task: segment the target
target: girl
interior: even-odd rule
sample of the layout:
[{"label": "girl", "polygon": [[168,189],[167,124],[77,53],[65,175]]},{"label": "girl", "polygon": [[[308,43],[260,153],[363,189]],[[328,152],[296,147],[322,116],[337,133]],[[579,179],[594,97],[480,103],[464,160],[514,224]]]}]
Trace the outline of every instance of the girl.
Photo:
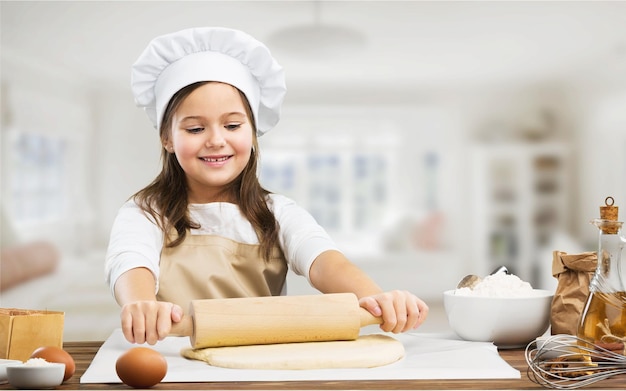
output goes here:
[{"label": "girl", "polygon": [[359,305],[383,319],[381,330],[397,333],[417,328],[425,319],[429,309],[423,301],[407,291],[383,292],[374,281],[348,260],[336,247],[328,235],[307,212],[286,197],[271,193],[260,186],[257,176],[258,154],[257,138],[277,124],[285,91],[283,71],[263,44],[241,31],[222,28],[194,28],[158,37],[149,44],[132,68],[132,88],[137,104],[145,109],[160,134],[162,145],[162,171],[152,183],[134,195],[120,210],[113,225],[106,260],[106,278],[121,309],[121,326],[126,339],[131,342],[154,344],[168,335],[173,322],[178,322],[193,299],[261,296],[286,294],[285,280],[288,267],[307,278],[311,285],[323,293],[353,292],[359,299]]}]

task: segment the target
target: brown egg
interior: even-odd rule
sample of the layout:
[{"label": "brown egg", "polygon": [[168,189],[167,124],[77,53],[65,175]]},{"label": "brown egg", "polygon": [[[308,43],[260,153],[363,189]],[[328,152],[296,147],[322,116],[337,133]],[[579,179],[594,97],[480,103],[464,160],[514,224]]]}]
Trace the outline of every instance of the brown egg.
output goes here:
[{"label": "brown egg", "polygon": [[61,363],[65,364],[65,373],[63,381],[70,379],[73,375],[75,371],[75,362],[72,356],[66,351],[59,347],[53,346],[46,346],[44,347],[39,347],[31,354],[30,358],[42,358],[48,362],[55,363]]},{"label": "brown egg", "polygon": [[167,362],[163,356],[158,352],[152,349],[145,347],[135,347],[128,350],[117,359],[116,364],[116,372],[120,379],[126,384],[135,388],[149,388],[160,382],[165,377],[167,370]]}]

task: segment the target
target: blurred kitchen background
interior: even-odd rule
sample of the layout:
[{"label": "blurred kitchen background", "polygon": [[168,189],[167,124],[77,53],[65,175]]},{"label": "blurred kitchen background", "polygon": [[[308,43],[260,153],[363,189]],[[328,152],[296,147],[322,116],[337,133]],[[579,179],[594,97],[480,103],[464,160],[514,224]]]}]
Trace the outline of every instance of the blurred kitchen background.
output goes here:
[{"label": "blurred kitchen background", "polygon": [[[118,323],[118,307],[104,282],[103,263],[110,228],[118,208],[129,196],[150,182],[159,170],[160,142],[145,114],[135,107],[129,85],[130,66],[152,37],[189,27],[212,25],[243,29],[267,44],[286,71],[288,92],[279,126],[261,139],[261,180],[268,189],[293,197],[324,225],[352,260],[369,272],[386,289],[410,289],[431,304],[433,316],[423,330],[439,330],[447,325],[441,309],[442,291],[453,288],[466,273],[485,274],[502,264],[537,288],[553,289],[557,282],[551,275],[552,250],[572,253],[596,250],[597,229],[589,224],[608,195],[614,197],[616,205],[626,208],[626,2],[580,1],[460,1],[157,1],[1,1],[1,185],[3,272],[0,306],[66,311],[65,340],[104,339]],[[289,275],[289,294],[312,293],[304,279]],[[31,243],[53,245],[59,256],[48,250],[28,252]],[[29,268],[10,267],[10,255]],[[9,281],[9,267],[20,281]]]}]

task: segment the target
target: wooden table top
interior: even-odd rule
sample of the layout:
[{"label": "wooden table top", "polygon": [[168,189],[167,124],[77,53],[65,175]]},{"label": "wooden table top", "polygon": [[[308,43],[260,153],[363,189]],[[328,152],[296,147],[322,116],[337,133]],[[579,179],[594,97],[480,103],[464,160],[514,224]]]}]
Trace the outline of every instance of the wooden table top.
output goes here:
[{"label": "wooden table top", "polygon": [[[533,382],[527,376],[527,366],[523,349],[500,350],[500,356],[521,373],[521,379],[465,380],[386,380],[340,381],[308,381],[234,382],[172,383],[161,383],[156,385],[151,389],[184,390],[200,389],[207,390],[225,389],[256,390],[285,389],[348,390],[357,389],[364,390],[371,389],[382,390],[431,389],[429,390],[447,389],[481,390],[516,389],[545,389],[544,387]],[[86,370],[103,342],[64,342],[64,347],[74,358],[76,365],[75,375],[56,389],[124,389],[128,390],[133,388],[121,383],[91,384],[80,384],[80,378]],[[596,383],[584,389],[626,389],[626,375],[620,375]],[[9,384],[0,384],[0,389],[12,389]]]}]

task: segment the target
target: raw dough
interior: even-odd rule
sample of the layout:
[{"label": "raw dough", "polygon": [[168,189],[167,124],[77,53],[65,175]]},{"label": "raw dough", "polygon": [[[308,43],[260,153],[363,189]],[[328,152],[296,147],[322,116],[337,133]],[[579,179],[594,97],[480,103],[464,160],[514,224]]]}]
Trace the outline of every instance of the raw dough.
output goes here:
[{"label": "raw dough", "polygon": [[181,350],[182,357],[203,361],[213,366],[240,369],[312,369],[335,368],[370,368],[389,364],[401,359],[405,353],[402,343],[391,337],[378,334],[360,336],[357,340],[348,341],[311,342],[210,348],[197,349],[187,348]]}]

